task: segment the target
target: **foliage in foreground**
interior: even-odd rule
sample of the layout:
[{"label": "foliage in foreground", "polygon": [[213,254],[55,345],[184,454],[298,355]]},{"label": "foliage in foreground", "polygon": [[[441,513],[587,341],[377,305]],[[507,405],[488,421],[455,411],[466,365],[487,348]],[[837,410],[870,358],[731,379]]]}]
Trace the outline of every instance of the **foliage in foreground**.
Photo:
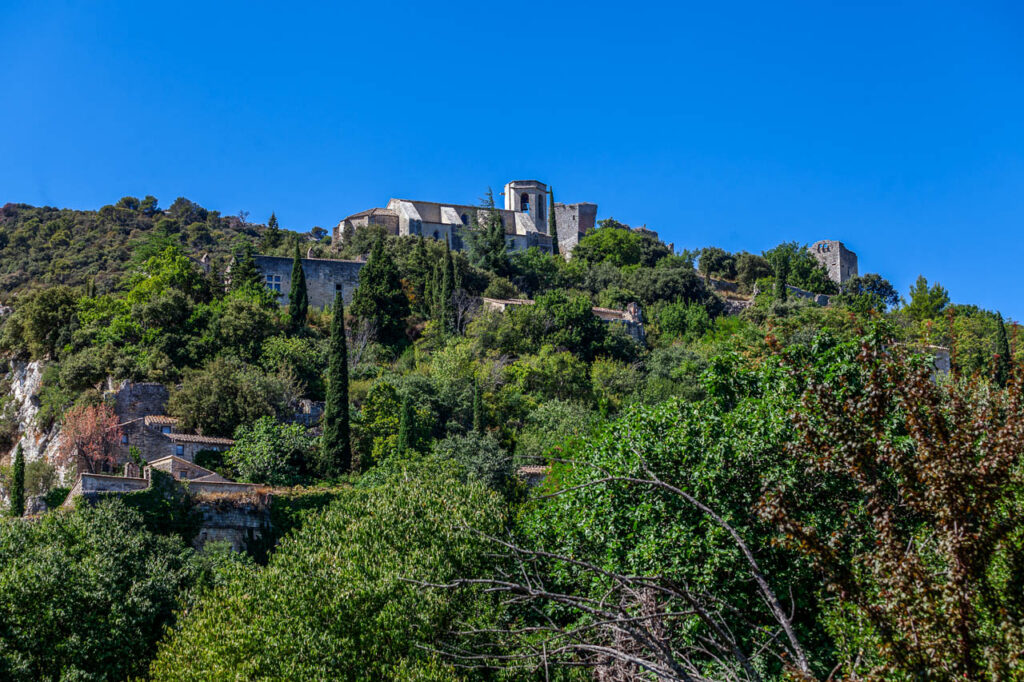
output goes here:
[{"label": "foliage in foreground", "polygon": [[308,517],[300,531],[284,539],[263,571],[247,574],[211,593],[186,614],[162,646],[150,671],[155,680],[255,679],[260,678],[376,680],[393,679],[455,679],[454,674],[421,647],[429,647],[460,618],[482,619],[491,609],[476,594],[439,594],[421,589],[406,579],[443,582],[458,574],[483,570],[486,562],[479,539],[458,527],[463,524],[493,530],[502,517],[498,497],[478,485],[461,485],[450,470],[433,466],[404,471],[382,486],[348,490],[325,512]]},{"label": "foliage in foreground", "polygon": [[43,680],[74,679],[118,680],[142,673],[183,594],[209,579],[204,564],[175,537],[158,536],[143,530],[141,516],[114,501],[68,513],[54,512],[35,522],[16,520],[0,522],[0,678],[15,680]]}]

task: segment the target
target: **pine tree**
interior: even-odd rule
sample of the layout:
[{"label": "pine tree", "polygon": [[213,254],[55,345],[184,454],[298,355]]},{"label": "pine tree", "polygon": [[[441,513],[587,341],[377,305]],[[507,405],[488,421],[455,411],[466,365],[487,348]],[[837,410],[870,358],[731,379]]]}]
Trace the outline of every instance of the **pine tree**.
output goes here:
[{"label": "pine tree", "polygon": [[415,427],[415,416],[410,398],[407,393],[402,399],[397,446],[397,453],[399,457],[404,456],[412,450]]},{"label": "pine tree", "polygon": [[993,377],[995,382],[1001,387],[1005,387],[1010,381],[1012,368],[1012,363],[1008,339],[1005,324],[1002,315],[998,313],[998,327],[995,352],[993,359]]},{"label": "pine tree", "polygon": [[268,221],[267,229],[263,235],[262,244],[264,248],[269,249],[275,248],[281,244],[283,240],[283,236],[279,226],[278,221],[273,211]]},{"label": "pine tree", "polygon": [[380,342],[387,344],[395,344],[404,339],[405,320],[409,313],[409,302],[402,288],[400,276],[394,261],[385,254],[383,238],[375,243],[367,264],[359,271],[359,285],[354,294],[352,304],[352,313],[371,326]]},{"label": "pine tree", "polygon": [[548,233],[552,239],[552,255],[559,255],[559,248],[555,204],[553,196],[553,189],[549,189],[549,202],[548,225]]},{"label": "pine tree", "polygon": [[22,447],[20,442],[15,452],[12,470],[12,482],[10,494],[10,515],[16,517],[20,517],[24,514],[25,508],[25,465]]},{"label": "pine tree", "polygon": [[231,282],[231,290],[237,290],[260,285],[261,281],[261,275],[255,263],[251,244],[247,243],[242,247],[241,252],[236,252],[235,261],[231,268],[230,276]]},{"label": "pine tree", "polygon": [[508,260],[504,226],[502,220],[501,213],[496,209],[492,192],[489,188],[481,204],[484,220],[482,225],[476,226],[467,233],[470,258],[475,266],[500,274],[507,270]]},{"label": "pine tree", "polygon": [[289,298],[289,315],[290,327],[293,332],[299,332],[305,325],[308,313],[309,301],[305,275],[303,270],[299,244],[296,242],[291,275]]},{"label": "pine tree", "polygon": [[485,431],[486,424],[481,393],[478,380],[474,377],[473,390],[473,431],[481,434]]},{"label": "pine tree", "polygon": [[348,356],[344,322],[344,304],[342,296],[339,291],[335,298],[328,350],[328,366],[325,409],[323,417],[322,452],[322,469],[327,476],[335,476],[349,472],[352,467],[352,458],[350,441]]}]

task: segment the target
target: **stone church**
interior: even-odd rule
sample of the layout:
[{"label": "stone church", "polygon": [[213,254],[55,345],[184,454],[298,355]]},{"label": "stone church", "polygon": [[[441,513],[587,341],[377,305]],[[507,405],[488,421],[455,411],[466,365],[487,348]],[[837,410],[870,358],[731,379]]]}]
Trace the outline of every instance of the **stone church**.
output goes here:
[{"label": "stone church", "polygon": [[[551,253],[553,237],[557,237],[560,254],[568,255],[586,232],[594,228],[596,223],[597,204],[584,202],[572,204],[555,203],[556,235],[550,235],[548,225],[548,188],[544,183],[534,180],[520,180],[507,183],[504,188],[504,209],[497,209],[504,227],[506,244],[510,252],[521,251],[534,247]],[[356,230],[372,225],[382,226],[391,235],[419,235],[449,242],[454,250],[463,250],[462,231],[474,224],[483,224],[485,210],[478,206],[391,198],[384,208],[372,208],[346,217],[334,228],[333,243],[342,244],[346,230]]]}]

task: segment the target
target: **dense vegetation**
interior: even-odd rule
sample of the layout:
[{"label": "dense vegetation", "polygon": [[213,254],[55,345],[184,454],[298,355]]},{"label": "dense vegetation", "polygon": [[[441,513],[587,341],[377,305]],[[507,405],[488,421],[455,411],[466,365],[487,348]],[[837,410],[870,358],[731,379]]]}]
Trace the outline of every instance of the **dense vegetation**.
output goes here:
[{"label": "dense vegetation", "polygon": [[[611,219],[581,241],[570,260],[536,251],[506,254],[493,220],[485,219],[460,253],[434,241],[357,230],[332,254],[369,258],[351,306],[316,310],[297,292],[282,309],[258,279],[252,252],[328,254],[329,239],[226,219],[181,198],[163,213],[154,201],[126,198],[95,213],[7,205],[0,214],[0,286],[9,306],[0,341],[10,359],[46,362],[39,419],[56,423],[98,402],[105,377],[165,382],[172,390],[168,409],[187,428],[237,439],[233,450],[206,463],[233,478],[295,488],[274,503],[280,543],[256,561],[187,549],[179,525],[163,523],[131,500],[0,524],[0,667],[15,679],[122,679],[147,673],[156,679],[593,679],[624,679],[642,669],[667,679],[996,679],[1024,676],[1024,529],[1021,525],[1022,408],[1015,331],[996,313],[950,302],[948,291],[922,277],[903,300],[882,276],[867,273],[838,287],[802,246],[787,242],[761,255],[709,247],[677,255],[647,232],[625,230]],[[39,496],[58,483],[46,463],[29,462],[2,474],[4,487]],[[592,306],[620,308],[634,301],[644,310],[646,337],[641,341],[594,316]],[[321,432],[287,422],[301,398],[328,402]],[[529,490],[515,472],[524,463],[551,467],[543,486]],[[953,373],[932,377],[930,345],[950,347]],[[500,313],[481,308],[480,297],[534,299]],[[827,308],[803,299],[788,287],[833,296]]]}]

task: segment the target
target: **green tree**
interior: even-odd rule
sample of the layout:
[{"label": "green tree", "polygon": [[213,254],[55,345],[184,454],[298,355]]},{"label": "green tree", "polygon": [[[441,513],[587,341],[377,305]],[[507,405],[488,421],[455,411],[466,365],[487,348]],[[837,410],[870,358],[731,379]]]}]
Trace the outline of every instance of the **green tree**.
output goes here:
[{"label": "green tree", "polygon": [[263,417],[250,426],[242,425],[234,432],[235,443],[225,456],[225,460],[242,481],[278,486],[294,485],[313,470],[313,460],[316,450],[313,440],[307,436],[305,428],[299,424],[283,424],[270,417]]},{"label": "green tree", "polygon": [[944,311],[950,300],[947,290],[937,283],[929,287],[928,283],[923,275],[919,275],[915,283],[910,290],[911,299],[904,309],[913,320],[922,321],[936,318]]},{"label": "green tree", "polygon": [[402,398],[396,454],[401,458],[409,455],[413,449],[415,437],[416,425],[416,420],[411,399],[407,392]]},{"label": "green tree", "polygon": [[326,475],[335,476],[349,472],[352,467],[352,457],[350,433],[348,353],[344,322],[344,302],[340,291],[335,298],[328,352],[328,371],[325,409],[323,417],[322,452],[322,469]]},{"label": "green tree", "polygon": [[1004,321],[1001,314],[997,314],[998,327],[995,348],[995,353],[992,359],[992,376],[996,383],[1001,387],[1006,387],[1011,379],[1012,367],[1012,357],[1010,352],[1009,343]]},{"label": "green tree", "polygon": [[409,302],[402,288],[399,272],[393,260],[385,252],[383,239],[376,241],[367,264],[359,271],[359,285],[354,294],[352,304],[352,314],[369,326],[370,330],[379,341],[386,344],[396,344],[405,338],[405,320],[409,313]]},{"label": "green tree", "polygon": [[287,377],[269,374],[232,356],[219,356],[202,368],[185,371],[181,385],[172,390],[167,406],[168,413],[179,419],[182,428],[199,431],[205,435],[230,437],[240,425],[252,423],[264,416],[283,418],[289,416],[290,404],[296,399],[295,388]]},{"label": "green tree", "polygon": [[791,250],[777,248],[767,255],[767,258],[772,267],[774,278],[774,296],[776,300],[785,302],[788,298],[788,289],[791,266],[793,256]]},{"label": "green tree", "polygon": [[553,195],[553,189],[549,188],[548,234],[552,237],[552,255],[559,255],[559,237],[557,228],[556,211],[555,203]]},{"label": "green tree", "polygon": [[25,509],[25,464],[22,446],[19,442],[15,452],[12,468],[12,477],[10,495],[10,512],[11,516],[18,517],[23,516]]},{"label": "green tree", "polygon": [[140,209],[142,213],[148,217],[151,217],[155,215],[159,212],[158,202],[157,198],[151,195],[146,195],[140,203]]},{"label": "green tree", "polygon": [[713,276],[731,280],[735,278],[737,273],[735,258],[723,249],[716,247],[706,247],[700,250],[698,264],[699,270],[706,280]]},{"label": "green tree", "polygon": [[507,268],[507,247],[505,239],[505,231],[501,214],[495,206],[492,190],[488,188],[487,192],[481,203],[481,207],[483,215],[483,223],[478,225],[475,218],[471,227],[466,234],[470,260],[473,265],[496,274],[503,274]]},{"label": "green tree", "polygon": [[273,211],[268,221],[267,229],[264,233],[262,239],[262,246],[264,250],[269,250],[274,249],[281,245],[284,236],[279,227],[278,220],[275,213]]},{"label": "green tree", "polygon": [[231,290],[239,290],[254,287],[262,286],[262,277],[255,263],[252,247],[247,241],[240,249],[236,250],[234,260],[230,270]]},{"label": "green tree", "polygon": [[289,298],[289,307],[288,311],[291,330],[295,332],[301,331],[305,326],[309,305],[307,286],[298,242],[296,242],[291,275]]},{"label": "green tree", "polygon": [[486,428],[486,416],[484,411],[483,400],[478,379],[474,375],[473,384],[473,431],[477,433],[483,433]]},{"label": "green tree", "polygon": [[383,478],[380,483],[347,490],[324,512],[310,516],[272,555],[263,570],[241,572],[223,587],[206,593],[198,604],[188,610],[164,642],[149,674],[152,680],[263,679],[411,680],[450,682],[463,679],[444,661],[429,653],[457,621],[468,616],[475,623],[494,623],[495,603],[479,591],[432,591],[414,582],[444,583],[466,573],[488,572],[487,544],[470,527],[485,533],[498,533],[504,519],[500,498],[477,483],[463,484],[452,466],[412,465]]},{"label": "green tree", "polygon": [[436,314],[435,318],[440,328],[446,333],[452,333],[454,325],[453,297],[455,289],[455,270],[450,247],[446,240],[444,257],[440,265],[440,285],[437,291],[437,301],[435,306]]},{"label": "green tree", "polygon": [[858,312],[867,312],[872,309],[883,313],[888,307],[895,306],[899,300],[899,295],[889,281],[876,274],[869,273],[862,276],[853,276],[841,285],[841,294],[836,298],[836,302],[846,305]]},{"label": "green tree", "polygon": [[51,513],[34,523],[0,523],[0,630],[3,644],[0,648],[0,678],[8,680],[119,680],[142,677],[162,635],[189,589],[198,589],[208,582],[208,574],[194,554],[176,537],[154,535],[144,529],[143,517],[116,499],[66,513]]}]

